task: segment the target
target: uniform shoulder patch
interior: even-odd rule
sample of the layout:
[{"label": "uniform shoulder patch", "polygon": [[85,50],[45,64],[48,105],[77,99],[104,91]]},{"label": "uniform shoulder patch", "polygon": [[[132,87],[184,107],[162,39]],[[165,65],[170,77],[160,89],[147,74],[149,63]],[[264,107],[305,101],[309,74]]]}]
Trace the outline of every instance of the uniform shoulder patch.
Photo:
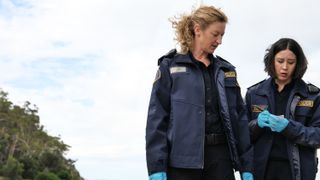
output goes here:
[{"label": "uniform shoulder patch", "polygon": [[251,107],[251,111],[254,112],[259,113],[265,110],[267,110],[268,106],[269,105],[252,105]]},{"label": "uniform shoulder patch", "polygon": [[298,102],[297,106],[306,107],[313,107],[314,103],[314,101],[312,100],[302,100]]},{"label": "uniform shoulder patch", "polygon": [[310,83],[307,84],[308,92],[311,93],[318,93],[320,90],[318,87]]},{"label": "uniform shoulder patch", "polygon": [[160,64],[163,60],[165,58],[172,58],[177,54],[177,50],[175,49],[170,50],[169,52],[158,59],[158,65],[160,65]]},{"label": "uniform shoulder patch", "polygon": [[234,71],[227,71],[229,72],[225,72],[225,77],[228,78],[235,78],[236,76],[236,72]]}]

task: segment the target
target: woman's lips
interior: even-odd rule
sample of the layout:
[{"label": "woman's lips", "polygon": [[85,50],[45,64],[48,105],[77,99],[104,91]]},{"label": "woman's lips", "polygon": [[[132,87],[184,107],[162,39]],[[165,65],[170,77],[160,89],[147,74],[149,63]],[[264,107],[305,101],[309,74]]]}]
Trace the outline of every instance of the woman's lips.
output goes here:
[{"label": "woman's lips", "polygon": [[283,77],[287,77],[288,74],[286,73],[280,73],[280,76]]}]

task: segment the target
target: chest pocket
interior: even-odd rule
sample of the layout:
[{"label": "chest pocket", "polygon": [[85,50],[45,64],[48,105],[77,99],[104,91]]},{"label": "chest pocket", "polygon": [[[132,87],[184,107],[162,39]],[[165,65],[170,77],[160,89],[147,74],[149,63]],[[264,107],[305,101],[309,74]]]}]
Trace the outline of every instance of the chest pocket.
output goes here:
[{"label": "chest pocket", "polygon": [[198,95],[202,95],[201,94],[203,90],[202,75],[197,72],[196,72],[195,68],[191,68],[188,66],[175,66],[170,68],[170,74],[172,81],[171,92],[171,96],[172,100],[191,104],[195,104],[198,105],[204,101],[205,100],[200,99]]},{"label": "chest pocket", "polygon": [[187,89],[192,88],[192,84],[189,82],[192,82],[192,76],[190,76],[188,67],[182,66],[173,66],[175,67],[170,67],[170,74],[172,81],[172,98],[175,99],[184,99],[187,97],[188,93],[188,92],[184,90]]},{"label": "chest pocket", "polygon": [[230,86],[230,88],[235,87],[239,87],[238,83],[235,77],[226,77],[225,80],[225,87],[229,88]]},{"label": "chest pocket", "polygon": [[312,114],[312,107],[304,106],[299,106],[299,104],[298,104],[295,111],[295,120],[305,125],[307,125],[309,119],[311,118]]},{"label": "chest pocket", "polygon": [[[228,77],[226,72],[225,75],[224,84],[227,97],[228,103],[230,108],[236,108],[237,104],[237,93],[239,89],[239,86],[235,76],[233,77]],[[233,76],[233,74],[230,75]]]}]

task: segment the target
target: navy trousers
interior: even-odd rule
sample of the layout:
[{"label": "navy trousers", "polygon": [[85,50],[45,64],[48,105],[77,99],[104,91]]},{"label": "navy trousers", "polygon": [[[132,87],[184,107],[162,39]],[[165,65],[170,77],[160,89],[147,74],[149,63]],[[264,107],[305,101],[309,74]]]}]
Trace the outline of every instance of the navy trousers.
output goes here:
[{"label": "navy trousers", "polygon": [[168,180],[235,180],[233,166],[230,157],[229,150],[227,144],[220,144],[216,145],[212,145],[208,146],[208,145],[205,146],[204,165],[204,169],[189,169],[169,167],[167,175]]}]

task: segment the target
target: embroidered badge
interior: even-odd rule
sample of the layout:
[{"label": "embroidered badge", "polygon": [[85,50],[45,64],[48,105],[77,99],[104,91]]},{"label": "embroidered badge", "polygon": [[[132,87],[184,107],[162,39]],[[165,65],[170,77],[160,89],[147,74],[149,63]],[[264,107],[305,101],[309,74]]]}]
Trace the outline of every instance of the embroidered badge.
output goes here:
[{"label": "embroidered badge", "polygon": [[298,102],[297,106],[308,107],[313,107],[314,101],[310,100],[302,100]]},{"label": "embroidered badge", "polygon": [[171,67],[170,70],[170,74],[177,73],[186,72],[187,71],[186,67],[176,66],[178,67]]},{"label": "embroidered badge", "polygon": [[161,78],[161,73],[160,69],[158,69],[156,75],[154,82],[154,83]]},{"label": "embroidered badge", "polygon": [[261,112],[267,109],[268,106],[266,105],[252,105],[252,109],[251,107],[252,112]]},{"label": "embroidered badge", "polygon": [[231,78],[236,77],[236,72],[234,71],[228,71],[230,72],[225,72],[225,77],[227,78]]}]

